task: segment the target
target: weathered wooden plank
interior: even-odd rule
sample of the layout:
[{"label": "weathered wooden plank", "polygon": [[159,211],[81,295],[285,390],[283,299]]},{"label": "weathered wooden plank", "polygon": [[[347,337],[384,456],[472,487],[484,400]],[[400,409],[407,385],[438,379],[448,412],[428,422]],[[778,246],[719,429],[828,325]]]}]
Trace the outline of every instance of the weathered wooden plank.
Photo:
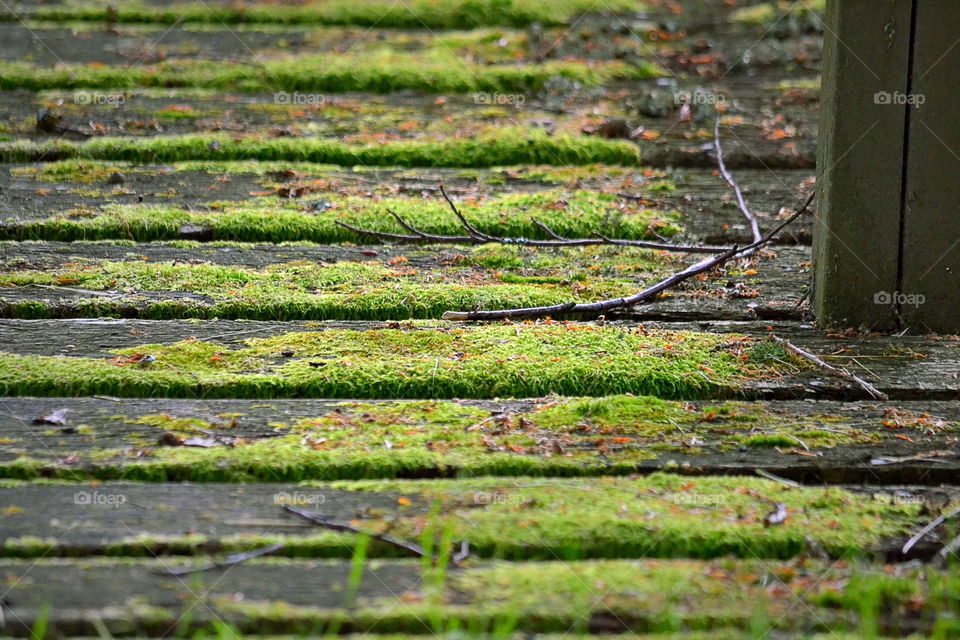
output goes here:
[{"label": "weathered wooden plank", "polygon": [[[306,180],[319,179],[329,184],[328,198],[345,195],[368,197],[401,195],[439,199],[438,184],[443,183],[449,192],[460,197],[493,197],[505,193],[532,193],[561,187],[619,193],[636,198],[647,198],[654,209],[679,212],[683,232],[678,241],[714,244],[744,243],[752,240],[748,225],[736,207],[728,186],[710,169],[687,169],[666,171],[663,179],[644,177],[641,170],[606,175],[603,171],[585,170],[579,176],[573,168],[566,177],[560,171],[552,178],[538,177],[536,167],[526,171],[521,167],[475,171],[476,179],[465,178],[462,170],[440,168],[402,171],[388,169],[353,172],[323,166],[295,164]],[[131,167],[119,162],[116,169],[126,177],[121,189],[104,181],[89,183],[47,181],[40,176],[12,176],[11,171],[35,168],[23,165],[0,165],[0,209],[10,210],[0,225],[0,233],[9,238],[31,237],[30,225],[77,208],[97,214],[107,205],[137,206],[141,204],[201,209],[216,201],[245,201],[264,191],[264,176],[247,173],[230,173],[228,182],[212,167],[208,172],[180,171],[167,172],[159,166]],[[797,188],[812,178],[809,170],[737,170],[737,176],[752,210],[765,230],[773,226],[780,208],[797,206]],[[780,235],[779,242],[805,244],[811,243],[812,218],[797,221]],[[26,251],[28,255],[42,251],[41,246],[0,244],[0,252]],[[202,240],[219,237],[217,232],[183,231],[184,239]],[[648,189],[649,184],[662,182],[672,189]],[[116,239],[139,239],[126,232]],[[55,252],[62,246],[54,242],[48,251]],[[306,208],[313,201],[309,197],[303,201]],[[79,253],[93,249],[72,248]],[[613,236],[609,228],[598,230]]]},{"label": "weathered wooden plank", "polygon": [[[432,419],[428,424],[416,416],[423,403],[369,401],[361,404],[319,400],[149,400],[105,398],[10,398],[3,401],[4,413],[0,418],[0,476],[53,476],[83,478],[162,478],[172,480],[254,478],[268,480],[367,476],[446,477],[462,474],[619,474],[677,470],[690,475],[753,475],[757,467],[806,483],[864,482],[933,484],[952,481],[960,469],[954,425],[960,421],[960,404],[953,402],[842,403],[831,401],[777,401],[739,405],[693,402],[677,415],[664,415],[639,428],[629,412],[617,419],[624,397],[607,400],[614,417],[604,419],[608,438],[598,437],[594,429],[550,429],[538,427],[538,406],[567,402],[571,399],[459,401],[452,403],[427,403],[437,411],[467,414],[467,418]],[[497,446],[496,428],[477,427],[474,437],[462,437],[450,452],[412,443],[404,449],[405,432],[379,435],[384,430],[370,422],[379,414],[404,416],[406,406],[409,416],[397,419],[428,441],[481,420],[483,413],[508,415],[528,426],[512,433],[515,442],[541,440],[561,442],[564,451],[577,455],[569,464],[554,452],[526,444],[515,451],[490,449],[483,438]],[[311,431],[302,424],[326,425],[334,415],[349,422],[362,413],[358,428],[369,427],[341,447],[342,457],[335,465],[324,453],[310,454],[307,444],[285,449]],[[243,442],[241,446],[260,443],[264,452],[255,456],[212,449],[208,461],[201,449],[193,449],[195,464],[174,459],[179,450],[160,443],[167,428],[185,438],[206,436],[194,426]],[[35,417],[68,408],[65,426],[32,424]],[[353,468],[346,459],[369,447],[370,464]],[[393,455],[383,444],[392,439],[398,446]],[[271,440],[285,438],[270,454]],[[303,464],[293,464],[296,453]]]},{"label": "weathered wooden plank", "polygon": [[960,330],[957,308],[960,301],[960,187],[956,178],[960,169],[960,114],[957,108],[956,82],[960,71],[960,53],[955,26],[960,22],[960,4],[949,0],[920,0],[917,4],[915,48],[907,108],[909,121],[907,181],[902,246],[902,279],[897,291],[900,300],[889,300],[902,316],[905,325],[922,331],[956,333]]},{"label": "weathered wooden plank", "polygon": [[[0,569],[14,583],[7,596],[7,633],[27,637],[43,603],[52,604],[48,630],[67,635],[102,635],[105,628],[113,635],[166,636],[178,628],[189,633],[216,620],[234,625],[238,633],[319,635],[328,633],[379,632],[436,633],[436,627],[488,631],[611,633],[632,631],[710,629],[735,638],[759,618],[776,621],[778,637],[792,638],[809,637],[814,630],[855,631],[863,609],[864,569],[851,563],[731,561],[648,560],[566,563],[480,564],[446,573],[445,580],[422,583],[419,562],[373,562],[363,574],[357,607],[344,607],[349,570],[348,562],[257,560],[228,569],[179,579],[156,573],[172,564],[167,560],[132,562],[74,560],[0,561]],[[928,630],[951,592],[942,579],[926,581],[923,568],[905,568],[897,572],[910,595],[891,596],[875,615],[880,632],[892,638]]]},{"label": "weathered wooden plank", "polygon": [[874,294],[893,291],[897,288],[905,122],[905,106],[894,104],[894,96],[907,94],[908,62],[911,39],[911,2],[869,2],[828,0],[826,20],[829,28],[825,41],[822,95],[829,97],[822,108],[819,141],[817,187],[820,195],[815,232],[815,286],[813,302],[819,318],[826,324],[890,329],[898,325],[890,307],[875,303]]},{"label": "weathered wooden plank", "polygon": [[[810,250],[805,247],[784,246],[773,249],[776,258],[757,261],[753,268],[734,268],[730,276],[691,282],[655,302],[612,313],[608,316],[638,321],[747,320],[803,320],[807,308],[802,306],[809,279]],[[341,318],[346,305],[325,310],[322,306],[301,305],[295,309],[253,286],[244,291],[251,301],[264,297],[250,309],[217,311],[226,300],[188,291],[132,290],[122,279],[114,289],[96,293],[68,286],[0,287],[0,316],[11,318],[79,318],[108,315],[126,318],[210,317],[223,316],[240,319],[272,317],[293,320],[320,320]],[[370,260],[354,247],[317,245],[312,247],[202,247],[186,250],[144,243],[133,247],[112,247],[108,245],[30,245],[21,253],[16,245],[0,245],[0,261],[6,256],[16,271],[26,268],[49,269],[103,252],[105,260],[132,261],[207,261],[217,264],[259,267],[302,260],[313,262]],[[442,282],[442,270],[458,252],[457,246],[378,248],[375,260],[385,263],[395,257],[404,260],[405,266],[431,276],[431,282]],[[337,292],[359,309],[354,316],[381,319],[408,318],[415,313],[408,309],[385,309],[371,316],[365,301],[354,294],[367,287],[353,283],[350,290],[342,285]],[[497,298],[489,298],[485,305],[497,305]],[[170,303],[181,303],[180,311],[174,311]],[[449,281],[459,283],[463,275]],[[541,255],[553,255],[547,249]],[[484,273],[479,265],[475,272]]]},{"label": "weathered wooden plank", "polygon": [[[823,334],[806,325],[789,322],[739,322],[706,320],[686,323],[644,322],[645,326],[679,330],[733,332],[762,337],[773,327],[777,334],[815,353],[826,355],[832,364],[848,366],[897,400],[954,400],[960,398],[960,354],[957,341],[949,339],[932,340],[919,336],[890,336]],[[190,337],[235,345],[249,338],[262,338],[295,331],[315,331],[327,328],[351,328],[361,330],[389,326],[383,323],[362,322],[156,321],[113,319],[76,319],[72,320],[0,320],[0,350],[16,354],[49,355],[106,358],[115,350],[153,343],[173,343]],[[811,397],[843,399],[862,398],[859,392],[816,370],[809,370],[761,386],[747,387],[745,393],[769,399],[783,399]]]},{"label": "weathered wooden plank", "polygon": [[[0,535],[0,553],[8,557],[96,556],[142,557],[235,552],[282,542],[286,547],[277,554],[286,557],[351,557],[358,539],[354,533],[326,531],[281,508],[285,505],[323,516],[322,520],[349,524],[362,531],[387,533],[395,540],[419,544],[424,526],[449,530],[453,540],[469,542],[474,557],[551,560],[557,547],[580,542],[579,558],[694,557],[786,558],[807,552],[807,537],[834,558],[850,553],[882,556],[900,540],[902,544],[929,514],[945,507],[958,490],[911,486],[890,491],[877,486],[856,492],[835,488],[800,488],[758,478],[693,478],[662,474],[650,477],[565,479],[483,478],[443,481],[425,480],[388,482],[380,489],[367,483],[342,483],[332,487],[323,485],[263,484],[192,484],[110,482],[99,484],[19,484],[0,487],[0,497],[7,506]],[[779,529],[761,526],[772,501],[784,502],[791,514]],[[377,539],[369,550],[369,557],[404,557],[410,554]],[[696,521],[698,531],[686,533],[685,540],[666,540]],[[578,531],[571,536],[569,527],[576,522]],[[874,526],[863,531],[864,521]]]}]

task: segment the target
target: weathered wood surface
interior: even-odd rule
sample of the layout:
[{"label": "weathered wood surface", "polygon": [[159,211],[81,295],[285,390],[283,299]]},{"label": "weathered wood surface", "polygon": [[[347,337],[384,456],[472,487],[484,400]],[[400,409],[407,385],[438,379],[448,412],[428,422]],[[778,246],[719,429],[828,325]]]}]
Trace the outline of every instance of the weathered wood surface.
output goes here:
[{"label": "weathered wood surface", "polygon": [[[668,178],[677,186],[675,191],[649,191],[642,187],[646,179],[639,173],[621,178],[587,178],[562,185],[508,178],[510,171],[493,170],[477,172],[490,182],[505,181],[503,185],[465,180],[460,170],[435,168],[428,170],[366,170],[361,173],[329,169],[318,170],[315,177],[326,179],[340,192],[368,197],[376,195],[405,195],[439,199],[438,184],[445,184],[449,192],[458,197],[541,191],[549,188],[594,189],[648,198],[655,209],[681,212],[682,241],[716,244],[744,243],[752,240],[748,225],[734,203],[728,186],[710,169],[671,170]],[[242,201],[251,198],[250,193],[264,191],[263,177],[250,174],[231,175],[228,182],[218,180],[220,174],[195,172],[173,173],[158,172],[161,167],[144,167],[149,173],[128,172],[122,191],[109,184],[57,183],[10,175],[10,170],[30,165],[0,165],[0,210],[6,212],[0,224],[0,237],[19,238],[30,222],[46,219],[53,213],[68,211],[75,208],[96,211],[109,204],[138,204],[141,196],[144,204],[202,209],[215,201]],[[797,188],[811,179],[811,171],[753,169],[736,172],[746,197],[764,229],[772,227],[781,208],[795,207],[800,199]],[[778,242],[810,244],[814,222],[808,217],[782,232]],[[191,232],[184,239],[204,238],[203,234]],[[0,244],[0,251],[9,252],[14,249]],[[385,220],[384,229],[392,229],[392,222]]]},{"label": "weathered wood surface", "polygon": [[[752,319],[781,320],[800,320],[805,318],[804,300],[809,279],[810,251],[804,247],[785,246],[772,249],[775,259],[766,259],[756,263],[755,273],[691,283],[670,293],[661,300],[609,315],[638,321],[748,320]],[[109,245],[78,245],[44,243],[36,254],[13,245],[0,245],[0,262],[6,256],[18,268],[51,268],[77,258],[88,259],[101,254],[104,260],[136,260],[146,256],[152,260],[199,259],[215,263],[257,267],[299,260],[313,261],[366,260],[359,249],[339,246],[292,247],[270,248],[261,246],[251,249],[229,247],[182,251],[160,245],[144,244],[109,249]],[[17,305],[30,302],[42,303],[48,316],[54,318],[84,318],[91,314],[82,302],[93,299],[116,306],[115,315],[126,318],[150,318],[152,306],[169,301],[180,301],[209,307],[216,302],[207,296],[188,292],[137,291],[127,292],[106,290],[96,295],[69,287],[28,287],[0,287],[0,316],[18,317]],[[409,266],[419,269],[433,269],[456,253],[456,247],[394,247],[383,251],[376,259],[384,262],[396,256],[408,257]],[[36,317],[37,310],[31,309],[30,316]]]},{"label": "weathered wood surface", "polygon": [[[896,336],[823,334],[810,326],[793,322],[733,321],[704,320],[686,323],[644,322],[645,326],[684,330],[733,332],[762,337],[772,329],[779,335],[812,352],[824,356],[835,365],[847,366],[896,400],[960,400],[960,344],[953,338],[933,339],[921,336]],[[76,319],[72,320],[0,320],[0,350],[22,354],[110,358],[113,350],[155,343],[172,343],[191,337],[231,345],[247,339],[297,331],[315,331],[327,328],[348,328],[365,329],[389,326],[385,323],[365,322],[147,321],[121,319]],[[773,399],[811,398],[864,399],[860,391],[816,370],[806,370],[795,376],[744,388],[748,396]]]},{"label": "weathered wood surface", "polygon": [[905,297],[897,305],[905,326],[915,327],[922,331],[956,332],[960,326],[957,310],[960,292],[960,217],[956,176],[960,166],[960,121],[957,108],[956,79],[960,71],[960,50],[956,45],[956,33],[944,25],[957,24],[960,19],[960,4],[946,0],[917,2],[915,49],[910,92],[919,106],[907,105],[909,131],[902,246],[902,273],[898,291]]},{"label": "weathered wood surface", "polygon": [[[43,603],[58,603],[49,613],[51,629],[66,635],[102,635],[105,629],[115,636],[167,636],[177,631],[190,632],[213,621],[233,624],[239,633],[317,635],[332,633],[392,633],[435,634],[437,627],[481,630],[514,629],[526,635],[539,632],[612,634],[647,632],[661,624],[682,634],[673,637],[702,637],[688,633],[706,625],[721,638],[742,638],[757,610],[777,621],[777,638],[805,638],[824,625],[856,631],[856,611],[816,603],[817,596],[830,589],[842,589],[861,568],[850,562],[829,564],[808,560],[797,568],[796,563],[669,560],[642,560],[585,564],[580,570],[586,577],[603,576],[604,581],[539,585],[537,597],[513,605],[500,599],[496,576],[506,579],[505,565],[478,562],[463,570],[450,570],[439,593],[423,578],[419,561],[381,561],[364,571],[356,607],[344,608],[349,570],[348,562],[260,559],[227,569],[181,578],[159,574],[165,569],[186,564],[169,560],[118,561],[87,560],[0,561],[0,572],[17,577],[7,596],[7,633],[27,637]],[[910,612],[879,613],[881,628],[888,637],[902,637],[929,630],[937,606],[924,601]],[[555,563],[526,563],[519,572],[532,585],[538,570],[555,577]],[[787,572],[801,585],[773,590]],[[662,598],[662,586],[656,582],[659,574],[668,585],[673,578],[672,598]],[[901,572],[918,582],[923,580],[916,569]],[[566,584],[576,591],[561,591]]]},{"label": "weathered wood surface", "polygon": [[905,131],[904,107],[889,103],[877,96],[907,95],[908,57],[911,45],[911,2],[877,3],[829,1],[827,21],[833,27],[825,39],[823,95],[831,97],[822,110],[817,187],[820,194],[816,230],[816,288],[814,292],[815,310],[824,323],[844,326],[863,325],[875,329],[892,329],[898,326],[890,305],[875,303],[876,293],[897,291],[898,284]]}]

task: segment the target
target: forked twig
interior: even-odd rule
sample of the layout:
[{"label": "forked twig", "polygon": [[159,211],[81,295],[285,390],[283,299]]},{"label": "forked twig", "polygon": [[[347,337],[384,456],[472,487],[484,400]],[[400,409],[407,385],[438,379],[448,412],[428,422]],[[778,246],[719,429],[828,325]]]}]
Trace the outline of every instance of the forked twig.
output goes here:
[{"label": "forked twig", "polygon": [[664,291],[696,275],[707,272],[735,258],[752,253],[764,245],[772,241],[778,233],[808,210],[813,201],[812,194],[803,206],[759,240],[742,248],[734,246],[720,255],[709,258],[692,265],[645,289],[630,296],[589,303],[580,303],[570,302],[549,306],[502,310],[478,311],[448,311],[443,314],[442,319],[459,321],[494,320],[556,316],[568,314],[595,314],[632,306],[650,299]]},{"label": "forked twig", "polygon": [[638,240],[611,238],[598,232],[589,238],[565,238],[541,221],[531,217],[531,222],[548,236],[548,240],[541,240],[528,238],[495,236],[481,231],[467,219],[449,196],[441,183],[439,189],[449,207],[468,235],[443,235],[426,232],[412,225],[393,210],[386,210],[408,234],[403,234],[364,229],[337,220],[336,224],[356,234],[385,241],[400,243],[469,244],[481,244],[492,243],[536,247],[571,247],[605,245],[627,246],[682,253],[720,254],[729,251],[729,247],[690,245],[677,245],[666,242],[657,242]]}]

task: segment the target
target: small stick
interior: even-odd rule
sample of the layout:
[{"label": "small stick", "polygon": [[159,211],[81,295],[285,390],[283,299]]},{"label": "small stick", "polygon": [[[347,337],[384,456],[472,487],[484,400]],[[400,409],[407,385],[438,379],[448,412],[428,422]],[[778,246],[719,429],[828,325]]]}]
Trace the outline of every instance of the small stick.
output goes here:
[{"label": "small stick", "polygon": [[720,115],[718,114],[715,122],[714,139],[714,146],[716,151],[717,161],[721,175],[733,190],[740,210],[748,221],[750,225],[754,242],[758,241],[762,236],[756,216],[750,210],[746,202],[739,185],[728,170],[725,164],[720,139]]},{"label": "small stick", "polygon": [[167,569],[160,573],[164,575],[180,576],[232,567],[252,559],[264,556],[275,552],[286,546],[282,543],[276,543],[245,552],[232,554],[226,557],[223,561],[215,562],[197,567]]},{"label": "small stick", "polygon": [[755,471],[756,474],[767,479],[778,482],[785,485],[793,487],[802,487],[803,485],[795,481],[784,478],[771,473],[758,467]]},{"label": "small stick", "polygon": [[888,400],[888,396],[877,389],[872,385],[861,378],[842,369],[832,366],[813,354],[775,335],[770,334],[770,338],[777,343],[782,345],[790,352],[798,356],[811,362],[834,376],[845,380],[854,382],[867,392],[874,400]]},{"label": "small stick", "polygon": [[442,319],[455,321],[496,320],[538,317],[580,313],[585,314],[596,314],[608,311],[632,306],[652,298],[692,277],[709,271],[724,264],[732,259],[752,252],[771,241],[780,231],[808,210],[813,201],[812,194],[803,206],[758,241],[741,248],[735,246],[720,255],[705,259],[678,272],[644,290],[630,296],[590,303],[579,304],[571,302],[551,306],[483,311],[448,311],[443,314]]},{"label": "small stick", "polygon": [[902,549],[902,553],[906,554],[923,538],[941,524],[947,520],[960,515],[960,507],[945,515],[940,515],[909,539]]},{"label": "small stick", "polygon": [[400,540],[387,535],[368,532],[348,524],[338,523],[324,519],[321,515],[316,514],[287,505],[283,505],[283,509],[317,526],[333,531],[365,535],[395,547],[408,553],[420,557],[431,557],[423,548],[418,545]]}]

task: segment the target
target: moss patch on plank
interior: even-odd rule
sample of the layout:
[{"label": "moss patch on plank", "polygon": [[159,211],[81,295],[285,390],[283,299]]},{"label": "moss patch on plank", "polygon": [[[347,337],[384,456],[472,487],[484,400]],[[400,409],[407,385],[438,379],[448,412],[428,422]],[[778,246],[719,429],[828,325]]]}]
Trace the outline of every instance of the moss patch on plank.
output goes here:
[{"label": "moss patch on plank", "polygon": [[417,90],[430,93],[455,93],[488,92],[522,93],[539,91],[549,79],[559,77],[588,86],[599,86],[615,80],[641,80],[664,75],[655,64],[628,65],[620,62],[577,62],[561,61],[533,64],[480,65],[463,62],[447,50],[437,50],[425,56],[384,50],[347,56],[336,55],[302,56],[279,60],[264,60],[258,64],[182,59],[145,66],[105,66],[63,65],[43,67],[22,63],[0,63],[0,90],[91,89],[116,90],[142,87],[203,88],[255,93],[286,92],[329,93],[360,92],[384,94],[404,90]]},{"label": "moss patch on plank", "polygon": [[[240,202],[214,202],[207,210],[147,205],[107,205],[102,212],[79,209],[45,219],[5,225],[0,229],[0,237],[18,240],[36,239],[69,241],[84,240],[126,239],[144,242],[180,239],[184,227],[207,229],[212,239],[252,242],[281,242],[290,241],[378,243],[378,239],[361,236],[336,224],[342,222],[359,228],[404,234],[409,233],[392,219],[388,210],[395,211],[411,224],[429,233],[448,235],[463,235],[463,228],[443,201],[406,197],[373,198],[340,195],[318,188],[316,193],[300,200],[282,199],[266,196]],[[633,239],[653,239],[658,235],[669,237],[680,232],[679,214],[652,210],[641,203],[617,199],[615,195],[594,192],[554,189],[532,194],[509,194],[482,200],[467,199],[457,206],[481,232],[512,237],[547,239],[546,233],[532,222],[534,217],[565,237],[588,237],[598,232],[613,237]]]},{"label": "moss patch on plank", "polygon": [[640,148],[632,143],[587,136],[550,136],[542,130],[524,129],[505,130],[496,129],[469,139],[409,140],[378,144],[351,144],[333,139],[269,138],[262,136],[187,135],[158,138],[96,138],[83,142],[59,141],[40,143],[23,140],[0,143],[0,162],[26,162],[68,159],[120,160],[144,163],[183,161],[236,160],[251,159],[273,161],[288,160],[346,165],[429,167],[484,167],[517,164],[575,165],[601,163],[629,166],[640,165]]},{"label": "moss patch on plank", "polygon": [[[787,415],[773,412],[764,404],[731,402],[702,406],[638,396],[610,396],[601,398],[548,398],[529,411],[492,413],[458,403],[431,400],[396,403],[344,402],[326,412],[292,421],[280,416],[253,421],[243,416],[224,416],[216,420],[165,414],[114,417],[109,423],[78,427],[85,433],[82,446],[72,445],[57,429],[36,436],[44,448],[29,440],[7,442],[10,462],[0,465],[0,477],[126,478],[154,481],[289,481],[388,477],[515,475],[540,476],[585,476],[635,473],[639,467],[676,467],[676,457],[695,462],[697,454],[780,447],[785,455],[808,446],[814,452],[842,447],[883,443],[885,429],[879,419],[871,428],[841,417],[822,414]],[[176,446],[179,442],[199,437],[208,446]],[[114,421],[125,426],[117,432]]]},{"label": "moss patch on plank", "polygon": [[[586,302],[628,295],[677,268],[667,258],[645,250],[598,247],[544,251],[498,245],[412,263],[403,255],[386,262],[288,263],[253,269],[182,261],[158,263],[133,260],[122,262],[77,261],[60,268],[0,272],[0,287],[64,287],[62,291],[115,292],[112,296],[98,298],[95,294],[67,302],[51,303],[43,299],[5,299],[0,288],[0,313],[7,316],[36,318],[72,315],[121,316],[135,309],[138,316],[152,319],[201,318],[280,320],[382,320],[439,317],[445,310],[458,309],[512,308],[559,304],[570,299]],[[51,289],[36,290],[42,296]]]},{"label": "moss patch on plank", "polygon": [[605,395],[625,392],[671,398],[697,398],[735,395],[744,382],[770,375],[769,365],[757,366],[737,349],[747,339],[738,336],[594,326],[590,324],[552,323],[471,327],[444,324],[428,329],[412,325],[363,331],[332,330],[310,333],[293,333],[249,341],[236,350],[217,343],[189,340],[171,345],[149,345],[120,351],[116,362],[85,358],[38,357],[7,354],[0,356],[0,391],[7,395],[106,395],[157,397],[327,397],[366,398],[537,397],[553,393],[565,395]]},{"label": "moss patch on plank", "polygon": [[[178,2],[162,5],[123,0],[118,2],[66,2],[52,6],[42,5],[30,14],[35,19],[59,21],[74,20],[104,22],[180,24],[187,23],[241,24],[245,23],[264,24],[274,23],[348,25],[420,29],[462,29],[486,26],[502,26],[521,27],[538,22],[545,25],[562,25],[578,14],[600,9],[592,0],[555,0],[549,3],[527,0],[447,0],[443,2],[416,0],[401,7],[386,0],[340,0],[295,4],[271,4],[241,3],[196,5],[188,2]],[[617,12],[640,12],[646,7],[637,0],[605,0],[602,10]]]}]

